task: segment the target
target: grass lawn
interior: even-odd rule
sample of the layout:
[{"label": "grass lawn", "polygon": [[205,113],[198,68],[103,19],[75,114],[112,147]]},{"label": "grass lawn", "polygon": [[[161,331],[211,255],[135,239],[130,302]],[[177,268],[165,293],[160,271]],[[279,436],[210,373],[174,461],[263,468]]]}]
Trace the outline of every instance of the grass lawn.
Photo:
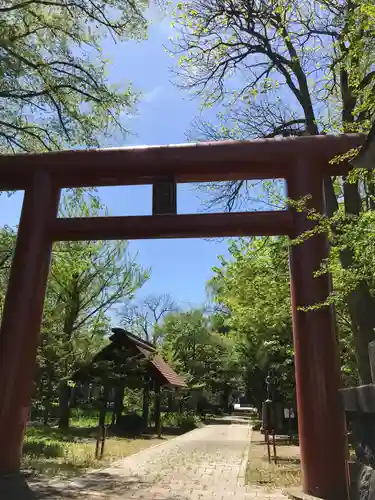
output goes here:
[{"label": "grass lawn", "polygon": [[35,426],[29,426],[26,433],[24,444],[22,468],[28,470],[34,475],[49,477],[72,477],[83,473],[88,469],[104,467],[113,461],[130,455],[161,442],[162,441],[153,436],[126,438],[118,437],[109,435],[106,441],[102,460],[95,460],[96,435],[97,437],[96,419],[80,419],[75,422],[73,418],[69,431],[61,431],[57,427]]},{"label": "grass lawn", "polygon": [[[268,458],[267,447],[264,440],[264,436],[259,431],[252,431],[252,440],[246,474],[246,480],[247,484],[256,484],[270,489],[277,488],[283,488],[297,486],[301,485],[301,471],[299,453],[299,446],[295,444],[290,445],[287,439],[282,439],[278,438],[276,442],[277,464],[268,462]],[[271,456],[273,456],[272,445],[271,446]]]}]

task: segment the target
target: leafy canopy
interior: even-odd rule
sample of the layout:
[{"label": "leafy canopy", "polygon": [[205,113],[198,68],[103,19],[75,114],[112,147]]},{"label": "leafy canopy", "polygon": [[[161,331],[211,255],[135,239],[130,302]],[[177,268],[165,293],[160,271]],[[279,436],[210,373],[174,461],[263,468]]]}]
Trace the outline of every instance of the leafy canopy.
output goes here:
[{"label": "leafy canopy", "polygon": [[103,58],[102,45],[109,36],[118,42],[132,36],[138,38],[145,35],[146,23],[142,13],[147,3],[143,0],[67,0],[4,0],[0,7],[0,153],[7,152],[49,150],[81,146],[97,146],[101,140],[118,131],[125,132],[122,122],[123,115],[135,105],[136,95],[128,82],[117,86],[109,82],[107,75],[108,61]]}]

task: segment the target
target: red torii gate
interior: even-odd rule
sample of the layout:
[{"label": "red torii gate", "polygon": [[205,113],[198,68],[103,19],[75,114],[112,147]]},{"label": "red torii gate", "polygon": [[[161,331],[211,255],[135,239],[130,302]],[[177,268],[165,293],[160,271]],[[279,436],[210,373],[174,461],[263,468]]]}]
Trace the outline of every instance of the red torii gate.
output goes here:
[{"label": "red torii gate", "polygon": [[[333,157],[363,143],[363,135],[342,135],[232,142],[219,142],[170,146],[74,151],[38,154],[0,156],[0,190],[25,190],[16,246],[3,313],[0,336],[0,477],[19,474],[22,442],[28,413],[44,298],[53,242],[61,240],[163,238],[287,235],[296,236],[312,226],[306,215],[292,210],[250,213],[133,216],[135,217],[56,218],[61,188],[73,187],[150,184],[165,180],[179,183],[250,179],[286,178],[289,198],[298,199],[310,193],[312,207],[324,213],[323,176],[345,174],[348,170],[348,164],[328,164]],[[304,492],[329,500],[347,498],[346,465],[346,437],[344,415],[339,396],[340,372],[334,313],[331,308],[303,312],[298,308],[326,299],[330,289],[329,276],[313,277],[313,273],[327,254],[327,241],[323,235],[318,235],[290,249],[291,292],[295,353],[295,362],[303,483]]]}]

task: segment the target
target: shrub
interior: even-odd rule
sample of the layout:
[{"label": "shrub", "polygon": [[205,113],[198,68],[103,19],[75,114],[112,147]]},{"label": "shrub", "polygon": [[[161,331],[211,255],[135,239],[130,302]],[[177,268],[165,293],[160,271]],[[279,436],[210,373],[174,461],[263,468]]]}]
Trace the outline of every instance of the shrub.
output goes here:
[{"label": "shrub", "polygon": [[251,420],[251,425],[253,430],[255,431],[259,431],[261,429],[262,425],[262,423],[260,419],[255,417],[254,416]]},{"label": "shrub", "polygon": [[163,427],[170,428],[178,428],[185,431],[191,430],[196,428],[201,425],[201,420],[198,416],[191,412],[185,412],[181,413],[162,413],[162,421]]},{"label": "shrub", "polygon": [[37,457],[54,458],[59,457],[63,457],[65,453],[65,448],[63,443],[50,439],[42,439],[36,436],[26,437],[23,446],[23,453],[32,456]]}]

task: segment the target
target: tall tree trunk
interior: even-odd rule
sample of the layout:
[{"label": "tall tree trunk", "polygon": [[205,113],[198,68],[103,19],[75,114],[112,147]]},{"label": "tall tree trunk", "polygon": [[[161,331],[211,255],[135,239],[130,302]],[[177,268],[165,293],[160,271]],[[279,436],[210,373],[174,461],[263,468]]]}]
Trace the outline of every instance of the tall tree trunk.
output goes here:
[{"label": "tall tree trunk", "polygon": [[[362,280],[357,287],[350,292],[347,300],[349,312],[352,324],[352,330],[356,351],[359,375],[362,384],[368,384],[372,382],[369,358],[368,353],[368,345],[370,341],[375,340],[375,299],[371,294],[368,284]],[[344,199],[345,211],[347,215],[359,215],[361,211],[361,201],[358,184],[351,184],[344,182]],[[327,179],[325,185],[325,190],[328,216],[332,216],[338,210],[338,204],[331,179]],[[353,266],[354,261],[351,249],[344,249],[340,254],[340,258],[341,264],[344,269],[348,269]]]},{"label": "tall tree trunk", "polygon": [[[371,294],[368,284],[363,280],[349,295],[347,302],[352,325],[352,332],[356,348],[359,374],[362,384],[371,383],[371,374],[368,353],[368,343],[375,338],[375,299]],[[340,70],[340,86],[342,105],[342,111],[341,116],[344,132],[352,132],[357,97],[354,89],[351,88],[349,74],[344,64]],[[300,103],[303,108],[306,121],[306,131],[313,136],[319,133],[314,116],[309,88],[303,77],[305,76],[302,68],[296,66],[294,70],[299,83],[299,87],[301,95]],[[359,215],[362,210],[361,198],[358,185],[344,182],[344,197],[345,211],[347,215]],[[338,202],[331,178],[326,178],[325,183],[325,192],[327,213],[330,218],[338,209]],[[352,267],[354,262],[353,255],[350,250],[343,250],[340,255],[341,266],[345,269]],[[352,59],[352,71],[356,71],[359,66],[359,60]],[[355,4],[350,3],[348,11],[355,8]],[[341,45],[341,50],[345,52],[345,47]]]},{"label": "tall tree trunk", "polygon": [[59,425],[58,425],[60,429],[65,429],[69,428],[70,412],[70,389],[66,381],[61,381],[59,388]]},{"label": "tall tree trunk", "polygon": [[[66,305],[64,316],[64,329],[63,327],[64,338],[66,342],[70,342],[72,340],[74,324],[78,316],[79,308],[79,291],[78,282],[79,278],[77,274],[73,274],[72,279],[69,301]],[[64,429],[69,428],[70,410],[70,403],[71,391],[66,381],[61,381],[59,388],[59,428]],[[64,367],[64,373],[65,377],[68,375],[71,368],[68,358],[65,358]]]},{"label": "tall tree trunk", "polygon": [[375,299],[372,297],[367,283],[363,281],[349,294],[348,301],[348,307],[352,324],[352,331],[354,338],[358,363],[359,376],[362,384],[368,384],[372,383],[371,371],[368,350],[368,344],[375,339]]},{"label": "tall tree trunk", "polygon": [[47,376],[46,391],[43,403],[44,408],[43,415],[43,424],[48,426],[51,407],[52,388],[53,372],[51,369],[47,369]]},{"label": "tall tree trunk", "polygon": [[[347,303],[352,325],[352,330],[358,363],[358,368],[360,379],[363,384],[367,384],[372,382],[371,372],[368,351],[368,345],[370,341],[375,340],[375,297],[372,296],[368,283],[363,279],[355,289],[350,292]],[[351,132],[353,128],[355,108],[357,103],[357,96],[355,90],[351,87],[350,78],[347,67],[344,64],[340,71],[340,84],[342,103],[342,119],[343,127],[345,132]],[[363,209],[361,196],[358,182],[349,183],[344,178],[344,198],[345,214],[359,216]],[[344,269],[348,269],[355,264],[352,250],[345,248],[340,255],[341,263]],[[351,63],[351,71],[353,72],[360,68],[360,61],[357,57],[353,57]],[[355,3],[351,2],[348,5],[348,12],[356,8]],[[341,45],[341,49],[345,54],[346,48]]]},{"label": "tall tree trunk", "polygon": [[231,390],[228,386],[225,386],[223,390],[222,399],[222,404],[224,413],[228,413],[229,409],[229,398]]}]

